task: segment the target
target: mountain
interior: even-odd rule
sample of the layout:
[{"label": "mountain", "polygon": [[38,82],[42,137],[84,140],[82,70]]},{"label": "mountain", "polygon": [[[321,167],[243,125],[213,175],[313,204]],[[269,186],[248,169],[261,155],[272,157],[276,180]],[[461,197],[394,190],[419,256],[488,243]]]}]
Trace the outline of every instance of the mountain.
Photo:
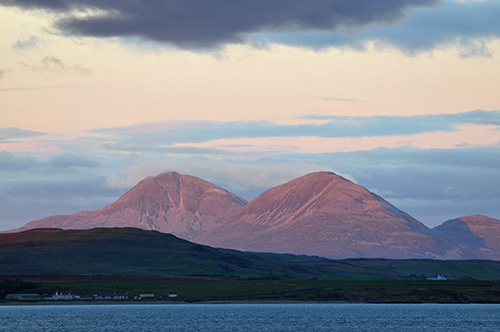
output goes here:
[{"label": "mountain", "polygon": [[115,202],[99,210],[78,212],[71,215],[60,215],[48,217],[44,219],[33,221],[22,227],[11,231],[19,231],[36,228],[88,229],[98,227],[134,227],[149,230],[154,230],[174,234],[186,239],[191,238],[201,232],[215,228],[247,203],[243,198],[213,184],[193,176],[184,175],[174,172],[166,172],[154,177],[147,177],[126,193]]},{"label": "mountain", "polygon": [[333,261],[314,257],[300,257],[289,255],[244,253],[233,250],[217,249],[186,241],[169,234],[132,228],[96,228],[86,230],[36,229],[16,233],[0,234],[0,270],[4,278],[9,275],[35,275],[60,274],[80,276],[98,275],[189,276],[197,275],[255,277],[305,278],[315,277],[345,279],[416,278],[424,278],[444,274],[451,279],[477,279],[498,280],[500,273],[500,262],[488,261],[395,260],[379,259],[353,259]]},{"label": "mountain", "polygon": [[500,220],[495,219],[482,215],[474,215],[470,216],[465,216],[455,219],[449,220],[440,225],[433,228],[436,232],[467,250],[471,251],[469,254],[470,258],[495,259],[500,261]]},{"label": "mountain", "polygon": [[421,223],[363,187],[353,183],[331,172],[318,172],[309,174],[273,188],[263,193],[229,218],[219,227],[206,232],[193,239],[194,242],[222,248],[230,248],[238,250],[315,255],[331,258],[354,258],[358,257],[459,259],[462,251],[454,243],[434,232]]},{"label": "mountain", "polygon": [[58,215],[31,222],[13,232],[37,228],[86,229],[98,227],[132,227],[169,233],[194,242],[216,247],[258,252],[287,253],[335,258],[376,258],[491,259],[500,260],[500,221],[480,215],[463,217],[448,221],[437,227],[431,229],[363,187],[330,172],[319,172],[306,175],[268,190],[249,203],[237,195],[199,178],[174,172],[166,172],[154,177],[146,178],[112,204],[98,210],[77,212],[71,215]]}]

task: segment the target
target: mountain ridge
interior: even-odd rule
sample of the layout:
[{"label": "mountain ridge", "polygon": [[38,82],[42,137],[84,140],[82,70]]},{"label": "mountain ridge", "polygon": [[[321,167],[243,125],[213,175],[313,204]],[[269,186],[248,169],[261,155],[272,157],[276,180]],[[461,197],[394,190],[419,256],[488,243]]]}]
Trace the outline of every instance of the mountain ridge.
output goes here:
[{"label": "mountain ridge", "polygon": [[173,234],[182,238],[206,245],[249,251],[301,254],[333,258],[376,258],[489,259],[500,260],[500,220],[479,215],[460,217],[454,222],[448,221],[432,229],[365,188],[331,172],[314,172],[269,189],[250,202],[233,193],[199,178],[174,172],[166,172],[145,178],[115,202],[101,209],[77,212],[71,215],[57,215],[33,221],[20,228],[8,231],[13,232],[35,228],[89,229],[99,227],[133,227]]},{"label": "mountain ridge", "polygon": [[268,190],[249,203],[218,228],[208,231],[193,239],[196,242],[212,246],[248,251],[289,252],[295,254],[317,255],[333,259],[364,257],[401,258],[424,258],[455,259],[460,257],[462,251],[445,238],[435,234],[423,224],[365,188],[330,172],[318,172],[308,174]]}]

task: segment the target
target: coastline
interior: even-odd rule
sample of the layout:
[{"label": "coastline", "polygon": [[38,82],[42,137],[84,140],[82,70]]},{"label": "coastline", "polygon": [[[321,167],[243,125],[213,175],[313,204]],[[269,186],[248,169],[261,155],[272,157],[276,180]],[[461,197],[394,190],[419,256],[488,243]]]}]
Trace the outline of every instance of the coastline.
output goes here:
[{"label": "coastline", "polygon": [[457,304],[461,305],[468,304],[500,304],[500,301],[485,302],[483,301],[476,302],[472,301],[465,301],[461,302],[455,301],[384,301],[385,300],[377,301],[311,301],[289,300],[228,300],[184,301],[165,301],[161,300],[155,301],[138,301],[134,300],[114,301],[96,301],[90,300],[68,301],[6,301],[0,302],[0,307],[5,306],[56,306],[89,305],[226,305],[255,304],[375,304],[424,304]]}]

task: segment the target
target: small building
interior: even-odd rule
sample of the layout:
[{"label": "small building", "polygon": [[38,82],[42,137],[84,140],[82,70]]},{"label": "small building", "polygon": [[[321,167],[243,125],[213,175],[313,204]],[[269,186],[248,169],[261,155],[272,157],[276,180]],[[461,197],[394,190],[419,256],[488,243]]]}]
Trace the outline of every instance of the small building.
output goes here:
[{"label": "small building", "polygon": [[41,300],[41,298],[40,294],[36,294],[34,293],[32,294],[9,294],[6,296],[6,300],[11,300],[30,301],[34,301]]},{"label": "small building", "polygon": [[52,297],[52,299],[57,300],[69,300],[73,299],[74,296],[73,295],[71,292],[72,291],[56,291],[56,292]]},{"label": "small building", "polygon": [[152,293],[142,293],[144,294],[140,294],[138,298],[139,299],[150,299],[155,298],[155,295]]},{"label": "small building", "polygon": [[92,299],[97,300],[122,300],[127,299],[129,298],[128,293],[98,293],[92,295]]},{"label": "small building", "polygon": [[178,296],[178,294],[176,293],[169,293],[168,296],[170,298],[177,298]]},{"label": "small building", "polygon": [[443,275],[440,274],[435,277],[428,277],[427,280],[448,280],[446,279],[448,278]]}]

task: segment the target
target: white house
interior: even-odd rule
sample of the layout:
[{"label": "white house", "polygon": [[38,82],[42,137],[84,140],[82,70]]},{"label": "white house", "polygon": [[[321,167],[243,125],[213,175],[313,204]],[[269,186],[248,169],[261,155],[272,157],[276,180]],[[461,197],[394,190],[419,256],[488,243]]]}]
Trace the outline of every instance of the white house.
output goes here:
[{"label": "white house", "polygon": [[56,291],[56,292],[52,297],[52,299],[57,300],[69,300],[73,299],[73,293],[72,295],[71,291]]},{"label": "white house", "polygon": [[428,277],[427,280],[447,280],[447,278],[443,275],[440,274],[435,277]]}]

